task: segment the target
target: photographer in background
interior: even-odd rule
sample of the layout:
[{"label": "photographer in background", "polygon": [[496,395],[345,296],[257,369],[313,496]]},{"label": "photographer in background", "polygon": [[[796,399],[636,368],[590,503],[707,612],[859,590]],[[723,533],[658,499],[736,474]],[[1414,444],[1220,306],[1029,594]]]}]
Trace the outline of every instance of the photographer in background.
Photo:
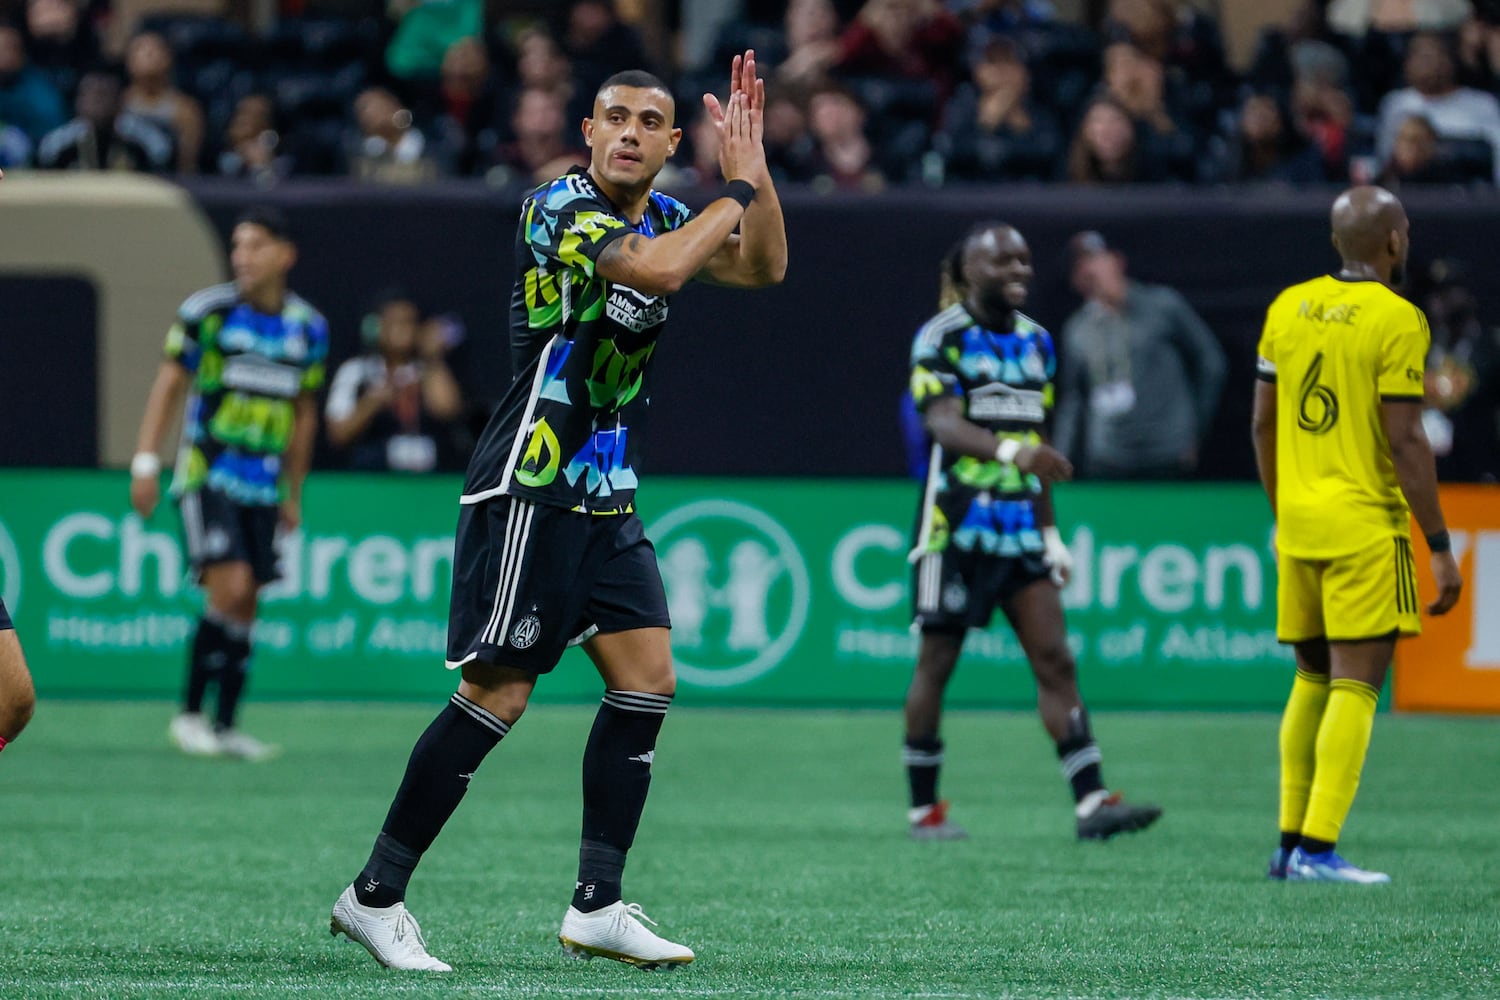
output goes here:
[{"label": "photographer in background", "polygon": [[361,329],[370,350],[341,364],[334,377],[325,408],[329,442],[347,457],[347,468],[366,471],[429,472],[439,468],[451,423],[463,410],[462,392],[444,357],[462,339],[463,327],[447,316],[424,318],[412,296],[395,289],[381,296]]},{"label": "photographer in background", "polygon": [[1436,457],[1439,480],[1463,482],[1500,482],[1500,329],[1481,323],[1468,271],[1459,261],[1438,259],[1418,274],[1420,295],[1414,297],[1426,311],[1431,326],[1431,343],[1425,372],[1423,425]]}]

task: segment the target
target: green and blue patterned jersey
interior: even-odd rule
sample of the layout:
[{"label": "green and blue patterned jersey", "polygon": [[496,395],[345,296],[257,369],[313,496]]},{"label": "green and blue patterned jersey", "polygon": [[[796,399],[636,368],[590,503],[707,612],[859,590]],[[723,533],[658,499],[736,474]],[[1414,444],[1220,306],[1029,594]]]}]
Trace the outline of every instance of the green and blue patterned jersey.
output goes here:
[{"label": "green and blue patterned jersey", "polygon": [[[1038,323],[1017,312],[1013,331],[994,332],[977,323],[960,302],[937,314],[920,329],[912,347],[910,389],[916,408],[923,413],[937,399],[952,397],[962,401],[965,419],[996,434],[996,446],[1010,437],[1024,444],[1038,444],[1052,406],[1056,359],[1052,338]],[[1033,500],[1043,489],[1037,477],[1022,474],[1015,464],[950,454],[934,441],[930,450],[914,551],[937,552],[952,548],[1004,557],[1044,551]]]},{"label": "green and blue patterned jersey", "polygon": [[262,314],[242,300],[233,282],[202,290],[185,300],[166,339],[165,354],[193,375],[173,485],[175,494],[209,487],[244,505],[277,505],[282,456],[291,441],[297,396],[320,389],[325,379],[329,327],[320,312],[289,291],[279,315]]},{"label": "green and blue patterned jersey", "polygon": [[512,297],[510,332],[514,379],[482,435],[468,469],[462,502],[473,503],[498,495],[512,495],[545,504],[600,514],[632,512],[637,479],[639,430],[649,399],[645,387],[649,364],[668,315],[669,298],[642,293],[596,274],[595,265],[605,247],[632,232],[651,237],[680,228],[692,217],[686,206],[669,196],[651,191],[643,218],[635,225],[618,212],[585,172],[573,172],[537,189],[524,201],[516,239],[517,272]]}]

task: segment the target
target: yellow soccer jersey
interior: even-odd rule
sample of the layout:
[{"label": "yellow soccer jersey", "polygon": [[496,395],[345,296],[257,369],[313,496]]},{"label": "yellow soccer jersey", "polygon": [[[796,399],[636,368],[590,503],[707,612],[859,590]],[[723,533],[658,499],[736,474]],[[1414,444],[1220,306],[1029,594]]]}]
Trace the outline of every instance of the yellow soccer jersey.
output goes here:
[{"label": "yellow soccer jersey", "polygon": [[1258,377],[1277,385],[1277,475],[1278,547],[1287,554],[1304,558],[1334,558],[1364,549],[1378,538],[1409,534],[1409,510],[1396,478],[1380,410],[1382,399],[1421,399],[1430,332],[1422,311],[1378,281],[1325,276],[1285,289],[1270,307],[1259,347]]}]

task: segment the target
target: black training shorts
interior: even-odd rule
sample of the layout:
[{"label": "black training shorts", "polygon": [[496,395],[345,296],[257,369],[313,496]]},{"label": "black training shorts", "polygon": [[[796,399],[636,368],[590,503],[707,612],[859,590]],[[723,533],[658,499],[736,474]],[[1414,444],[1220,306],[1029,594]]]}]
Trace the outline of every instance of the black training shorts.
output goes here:
[{"label": "black training shorts", "polygon": [[461,507],[456,537],[446,659],[450,668],[474,660],[541,673],[552,671],[569,642],[594,631],[609,633],[649,627],[671,627],[666,597],[652,544],[635,514],[591,515],[504,495]]},{"label": "black training shorts", "polygon": [[184,493],[178,500],[190,564],[195,577],[201,579],[202,570],[208,565],[227,562],[247,562],[256,582],[263,585],[281,578],[279,555],[276,546],[276,534],[280,515],[278,507],[269,505],[242,505],[215,489],[204,488]]},{"label": "black training shorts", "polygon": [[962,551],[951,547],[943,551],[926,553],[915,563],[912,586],[914,623],[924,631],[963,632],[966,628],[988,628],[994,610],[1026,587],[1050,576],[1050,568],[1041,553],[1028,553],[1013,557],[1001,557],[973,551]]}]

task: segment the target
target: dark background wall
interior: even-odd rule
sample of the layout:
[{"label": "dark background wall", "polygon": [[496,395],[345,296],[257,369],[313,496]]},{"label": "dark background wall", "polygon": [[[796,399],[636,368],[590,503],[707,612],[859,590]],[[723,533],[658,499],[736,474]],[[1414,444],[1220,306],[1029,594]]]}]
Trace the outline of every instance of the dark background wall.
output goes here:
[{"label": "dark background wall", "polygon": [[[1067,286],[1063,247],[1077,229],[1097,229],[1128,255],[1135,276],[1179,288],[1220,336],[1232,369],[1200,474],[1205,478],[1242,478],[1254,475],[1246,428],[1255,344],[1264,307],[1281,287],[1336,267],[1325,224],[1332,192],[1079,191],[1012,187],[845,197],[791,196],[786,201],[792,267],[783,286],[751,293],[695,285],[677,296],[657,368],[646,460],[648,472],[858,476],[902,474],[903,462],[895,415],[912,334],[934,308],[938,262],[948,246],[976,220],[996,217],[1018,225],[1033,246],[1038,278],[1028,312],[1057,332],[1078,301]],[[189,190],[225,236],[239,210],[255,201],[284,206],[300,231],[301,258],[293,285],[327,314],[334,328],[334,362],[359,351],[359,320],[379,289],[400,284],[434,308],[458,313],[469,332],[452,360],[459,378],[481,407],[498,396],[510,377],[505,326],[519,195],[468,184],[418,190],[293,183],[264,194],[240,185],[198,183]],[[1408,200],[1416,257],[1449,256],[1465,259],[1484,277],[1500,226],[1500,201],[1444,194]],[[0,399],[2,425],[45,437],[49,430],[43,415]],[[1482,316],[1500,317],[1500,295],[1492,283],[1480,280]],[[46,372],[57,383],[72,376],[67,365]],[[163,331],[176,303],[162,303]]]}]

